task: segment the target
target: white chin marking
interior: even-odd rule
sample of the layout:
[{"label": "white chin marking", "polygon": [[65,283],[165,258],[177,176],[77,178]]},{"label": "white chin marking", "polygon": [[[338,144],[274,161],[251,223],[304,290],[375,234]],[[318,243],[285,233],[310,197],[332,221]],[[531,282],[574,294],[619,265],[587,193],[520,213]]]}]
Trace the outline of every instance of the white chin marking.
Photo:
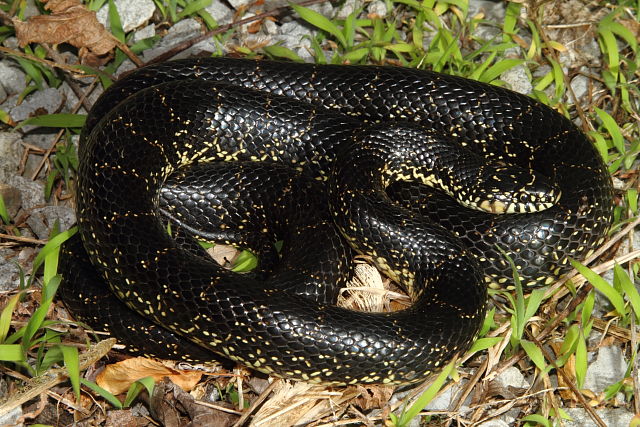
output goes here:
[{"label": "white chin marking", "polygon": [[512,204],[508,206],[501,202],[497,200],[490,201],[486,200],[479,204],[479,208],[484,211],[497,214],[506,213],[513,213],[515,206]]}]

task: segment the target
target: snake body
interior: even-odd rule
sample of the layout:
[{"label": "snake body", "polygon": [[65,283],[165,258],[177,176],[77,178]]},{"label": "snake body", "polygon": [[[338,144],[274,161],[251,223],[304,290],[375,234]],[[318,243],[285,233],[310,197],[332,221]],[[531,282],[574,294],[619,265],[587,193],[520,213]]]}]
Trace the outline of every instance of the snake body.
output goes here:
[{"label": "snake body", "polygon": [[[75,312],[97,324],[119,322],[124,334],[135,325],[164,334],[169,331],[191,340],[194,353],[210,350],[264,372],[319,383],[410,383],[423,378],[448,359],[468,348],[482,323],[486,301],[486,282],[504,283],[512,273],[499,248],[508,251],[526,284],[542,284],[565,272],[569,257],[582,259],[603,241],[612,219],[612,187],[604,162],[585,136],[569,121],[543,104],[509,90],[443,74],[397,67],[316,65],[201,57],[141,68],[110,87],[93,106],[82,135],[76,209],[82,242],[72,241],[67,248],[64,291]],[[333,306],[338,286],[348,277],[351,248],[367,255],[388,275],[406,287],[414,302],[408,309],[390,313],[360,313]],[[180,244],[169,236],[158,212],[162,211],[181,229],[211,225],[203,234],[264,249],[264,265],[255,273],[240,275],[227,271],[202,255],[186,236]],[[488,189],[480,197],[471,183],[480,180],[506,187],[527,185],[521,205],[503,202]],[[88,290],[68,291],[83,281],[108,283],[112,291],[88,298]],[[176,354],[182,338],[160,339],[165,349],[137,347],[149,353]],[[292,242],[278,255],[268,249],[270,241],[283,235]],[[107,319],[119,299],[134,310]],[[556,195],[536,213],[528,206],[541,201],[548,189]],[[82,305],[103,298],[100,312],[89,314]],[[321,180],[329,183],[326,199],[313,197]],[[263,205],[283,206],[283,214],[264,214]],[[212,179],[214,190],[199,192],[199,184]],[[530,212],[497,215],[483,210]],[[251,193],[268,195],[269,203]],[[440,190],[409,182],[417,180]],[[462,171],[449,165],[464,163]],[[519,177],[520,169],[533,172]],[[461,201],[473,209],[460,209]]]}]

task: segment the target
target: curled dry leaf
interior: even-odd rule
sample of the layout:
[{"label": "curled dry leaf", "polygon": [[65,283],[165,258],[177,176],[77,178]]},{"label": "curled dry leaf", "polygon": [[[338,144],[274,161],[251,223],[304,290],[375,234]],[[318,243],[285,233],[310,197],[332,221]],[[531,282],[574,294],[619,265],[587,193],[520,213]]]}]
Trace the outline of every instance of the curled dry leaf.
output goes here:
[{"label": "curled dry leaf", "polygon": [[128,359],[114,364],[109,365],[97,376],[96,381],[99,386],[114,394],[119,394],[127,391],[134,382],[142,378],[152,376],[156,382],[166,377],[186,391],[190,391],[198,382],[202,376],[202,372],[177,370],[168,367],[157,361],[140,357]]},{"label": "curled dry leaf", "polygon": [[[78,48],[80,58],[83,63],[97,64],[109,59],[107,55],[116,45],[115,41],[111,35],[97,19],[95,12],[89,10],[77,0],[47,0],[45,7],[51,11],[51,15],[40,15],[31,17],[25,22],[14,17],[13,21],[18,41],[22,47],[32,42],[57,44],[68,43]],[[101,61],[99,57],[104,57]]]},{"label": "curled dry leaf", "polygon": [[357,405],[364,410],[383,408],[388,402],[393,394],[395,387],[378,385],[359,385],[355,387],[360,391],[360,395],[356,400]]}]

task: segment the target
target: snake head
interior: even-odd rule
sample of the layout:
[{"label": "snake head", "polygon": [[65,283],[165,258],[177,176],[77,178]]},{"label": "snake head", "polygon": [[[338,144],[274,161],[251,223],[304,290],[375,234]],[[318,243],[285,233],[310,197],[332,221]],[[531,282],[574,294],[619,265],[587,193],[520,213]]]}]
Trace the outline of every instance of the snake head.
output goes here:
[{"label": "snake head", "polygon": [[478,182],[474,189],[475,193],[471,199],[473,203],[466,205],[470,208],[495,214],[530,213],[542,211],[551,207],[558,202],[562,191],[546,177],[534,171],[515,166],[501,166],[493,168],[486,168],[484,173],[478,178]]}]

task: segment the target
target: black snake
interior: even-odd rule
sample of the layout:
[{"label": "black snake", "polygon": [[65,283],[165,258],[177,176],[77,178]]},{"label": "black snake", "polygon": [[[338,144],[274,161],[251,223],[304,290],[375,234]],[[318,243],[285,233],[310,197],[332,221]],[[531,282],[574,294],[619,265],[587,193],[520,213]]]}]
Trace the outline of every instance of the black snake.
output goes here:
[{"label": "black snake", "polygon": [[[407,383],[421,380],[453,355],[467,350],[483,320],[487,283],[504,284],[512,273],[499,248],[509,252],[524,283],[534,285],[549,282],[567,269],[568,257],[582,259],[603,241],[612,219],[612,186],[604,163],[587,138],[566,118],[530,98],[502,88],[438,73],[398,67],[317,65],[221,58],[200,58],[158,64],[137,70],[110,87],[91,109],[81,140],[77,196],[78,223],[82,239],[73,239],[66,245],[62,268],[65,278],[63,297],[79,317],[96,326],[108,325],[132,349],[161,356],[179,356],[184,350],[198,359],[208,357],[206,348],[266,373],[321,383]],[[410,308],[392,313],[361,313],[334,306],[337,290],[349,277],[351,248],[370,256],[373,263],[406,288],[414,300]],[[215,264],[189,235],[251,247],[260,253],[261,267],[249,274],[235,274]],[[272,247],[276,239],[286,240],[281,254]],[[113,295],[133,309],[127,310]]]}]

